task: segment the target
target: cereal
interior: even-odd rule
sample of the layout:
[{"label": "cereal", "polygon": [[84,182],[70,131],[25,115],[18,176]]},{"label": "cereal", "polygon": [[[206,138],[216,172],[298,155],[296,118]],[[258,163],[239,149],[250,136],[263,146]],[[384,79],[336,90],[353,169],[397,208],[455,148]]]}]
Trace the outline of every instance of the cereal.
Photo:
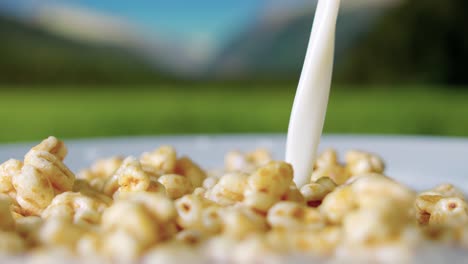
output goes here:
[{"label": "cereal", "polygon": [[15,199],[16,195],[16,191],[12,183],[12,179],[17,175],[21,173],[21,168],[23,167],[23,163],[22,162],[18,160],[10,159],[0,165],[0,193],[8,194],[8,195],[14,199]]},{"label": "cereal", "polygon": [[18,203],[22,208],[25,213],[32,215],[40,215],[43,210],[50,204],[55,194],[54,188],[53,187],[47,176],[31,165],[24,165],[20,174],[16,175],[12,180],[13,185],[17,192],[16,199]]},{"label": "cereal", "polygon": [[186,177],[191,181],[193,188],[200,187],[202,186],[203,182],[206,177],[206,173],[196,164],[189,158],[187,157],[181,157],[183,158],[179,158],[176,162],[175,173],[182,175]]},{"label": "cereal", "polygon": [[191,181],[187,178],[183,176],[175,174],[166,174],[159,177],[158,182],[162,184],[164,187],[166,191],[168,196],[172,199],[177,199],[183,196],[183,195],[191,193],[193,189]]},{"label": "cereal", "polygon": [[47,176],[48,179],[56,191],[59,192],[69,191],[72,190],[73,184],[75,179],[75,175],[63,164],[62,160],[53,154],[45,151],[34,150],[29,152],[25,157],[24,165],[30,165],[35,168],[41,173]]},{"label": "cereal", "polygon": [[34,155],[35,150],[36,151],[44,151],[49,153],[55,156],[60,160],[63,161],[65,158],[67,154],[67,149],[63,141],[59,140],[56,138],[52,136],[50,136],[39,144],[32,148],[25,156]]},{"label": "cereal", "polygon": [[177,154],[174,148],[170,146],[162,146],[152,152],[147,152],[142,154],[140,158],[140,163],[141,161],[142,166],[161,174],[169,174],[175,172]]},{"label": "cereal", "polygon": [[76,224],[98,224],[100,221],[101,215],[107,205],[98,200],[91,198],[80,193],[70,192],[65,192],[54,197],[54,198],[48,207],[43,211],[41,216],[46,219],[51,218],[61,218],[69,220]]},{"label": "cereal", "polygon": [[171,263],[171,261],[202,262],[252,263],[274,261],[283,262],[292,254],[348,261],[352,257],[363,257],[363,261],[408,261],[411,249],[430,241],[468,249],[468,206],[463,193],[451,184],[443,184],[425,192],[417,193],[384,175],[384,162],[374,154],[352,150],[345,155],[345,163],[340,163],[337,152],[331,149],[324,151],[316,160],[310,182],[298,187],[293,181],[293,168],[287,162],[273,161],[267,150],[259,149],[248,153],[230,152],[225,158],[226,170],[209,174],[187,157],[178,157],[174,147],[164,146],[135,158],[112,157],[98,161],[75,176],[63,162],[68,150],[62,141],[50,136],[26,153],[24,161],[10,159],[0,165],[0,255],[28,253],[23,256],[39,263],[66,258],[76,258],[78,263],[83,261],[112,262]]}]

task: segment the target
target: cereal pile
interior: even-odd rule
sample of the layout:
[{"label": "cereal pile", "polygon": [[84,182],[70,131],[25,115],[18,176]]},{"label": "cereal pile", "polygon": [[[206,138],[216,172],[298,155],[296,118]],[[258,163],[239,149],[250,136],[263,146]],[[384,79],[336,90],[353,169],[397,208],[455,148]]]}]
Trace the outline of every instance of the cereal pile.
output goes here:
[{"label": "cereal pile", "polygon": [[114,157],[101,160],[76,175],[67,168],[63,161],[68,151],[63,142],[53,137],[49,137],[30,150],[21,161],[11,159],[0,165],[0,256],[16,256],[31,263],[61,262],[65,259],[78,259],[82,262],[119,262],[159,263],[210,262],[251,263],[281,261],[283,256],[296,256],[329,259],[359,258],[388,263],[402,263],[409,260],[414,249],[430,241],[468,249],[468,210],[464,195],[451,185],[445,184],[425,192],[417,193],[383,175],[384,163],[378,156],[360,151],[349,151],[345,156],[345,164],[339,163],[336,151],[327,150],[317,159],[310,182],[300,188],[293,183],[293,168],[285,162],[273,160],[266,150],[257,150],[249,153],[231,152],[226,155],[224,172],[220,173],[207,173],[187,157],[179,157],[171,146],[163,146],[138,157]]}]

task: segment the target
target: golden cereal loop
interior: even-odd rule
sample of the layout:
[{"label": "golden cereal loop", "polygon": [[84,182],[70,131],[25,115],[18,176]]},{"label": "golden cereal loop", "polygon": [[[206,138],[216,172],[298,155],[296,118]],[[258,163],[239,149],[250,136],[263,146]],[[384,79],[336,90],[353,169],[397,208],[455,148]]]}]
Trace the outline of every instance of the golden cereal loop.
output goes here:
[{"label": "golden cereal loop", "polygon": [[300,204],[304,204],[305,202],[305,198],[295,184],[294,183],[290,185],[289,188],[288,192],[284,194],[281,198],[281,200],[290,201],[292,201]]},{"label": "golden cereal loop", "polygon": [[267,216],[267,220],[269,224],[272,228],[289,229],[299,229],[303,227],[304,223],[306,207],[293,202],[282,201],[275,204],[268,212]]},{"label": "golden cereal loop", "polygon": [[228,206],[240,202],[245,198],[243,193],[247,186],[248,175],[241,173],[237,172],[235,173],[228,173],[222,176],[218,181],[207,193],[206,199],[207,198],[221,205]]},{"label": "golden cereal loop", "polygon": [[367,173],[381,173],[385,170],[385,165],[380,157],[374,154],[355,150],[350,150],[345,155],[346,167],[348,171],[349,171],[351,175],[357,175]]},{"label": "golden cereal loop", "polygon": [[46,219],[55,218],[59,218],[69,220],[77,224],[98,224],[102,213],[107,206],[105,204],[98,200],[85,196],[80,193],[72,192],[66,192],[56,196],[52,201],[50,205],[42,212],[42,217]]},{"label": "golden cereal loop", "polygon": [[15,255],[23,252],[27,249],[24,240],[17,234],[13,232],[4,231],[0,231],[0,253],[3,255],[7,254],[10,255]]},{"label": "golden cereal loop", "polygon": [[186,195],[175,201],[176,211],[177,209],[178,215],[177,222],[181,227],[186,229],[190,228],[197,229],[203,229],[202,222],[202,212],[204,207],[208,205],[206,201],[202,198],[198,196],[192,195]]},{"label": "golden cereal loop", "polygon": [[258,192],[267,193],[275,196],[278,195],[280,196],[285,194],[289,190],[289,186],[291,185],[293,177],[293,170],[291,165],[285,162],[271,162],[260,168],[249,177],[248,182],[248,187],[253,190]]},{"label": "golden cereal loop", "polygon": [[76,225],[74,225],[68,221],[60,218],[52,218],[44,222],[39,231],[39,240],[44,244],[50,246],[62,246],[70,248],[75,248],[76,243],[85,232],[86,231]]},{"label": "golden cereal loop", "polygon": [[43,209],[45,209],[50,203],[54,197],[55,193],[53,188],[48,178],[42,173],[34,167],[29,165],[25,165],[22,169],[21,173],[12,178],[12,182],[17,192],[17,201],[19,205],[23,208],[24,212],[31,215],[40,215]]},{"label": "golden cereal loop", "polygon": [[127,198],[128,200],[136,202],[143,205],[146,209],[151,215],[158,223],[168,223],[176,219],[177,214],[174,202],[165,195],[158,193],[140,192],[138,193],[134,193],[130,194]]},{"label": "golden cereal loop", "polygon": [[30,165],[34,167],[47,177],[54,188],[59,192],[71,191],[73,187],[75,176],[63,163],[63,162],[54,155],[48,152],[44,151],[30,151],[25,158],[25,164]]},{"label": "golden cereal loop", "polygon": [[0,199],[0,230],[9,231],[13,230],[15,226],[15,220],[14,220],[10,210],[11,205],[11,201],[9,198],[5,197],[7,199],[1,198]]},{"label": "golden cereal loop", "polygon": [[176,152],[174,148],[170,146],[162,146],[152,152],[147,152],[142,154],[140,158],[141,165],[145,167],[148,167],[157,172],[163,174],[169,174],[174,172],[176,165],[176,160],[177,156]]},{"label": "golden cereal loop", "polygon": [[134,192],[143,191],[147,190],[150,185],[150,178],[142,169],[140,163],[136,159],[132,157],[127,157],[124,161],[120,168],[118,169],[116,173],[118,181],[119,189],[118,187],[119,192],[123,192],[125,193],[130,192]]},{"label": "golden cereal loop", "polygon": [[326,216],[328,221],[334,224],[341,224],[344,217],[352,211],[357,208],[357,203],[356,205],[354,194],[350,186],[342,186],[337,188],[326,196],[319,207],[319,210]]},{"label": "golden cereal loop", "polygon": [[153,218],[143,204],[133,201],[122,200],[115,203],[105,211],[102,216],[102,225],[104,233],[111,235],[117,233],[122,232],[135,240],[139,249],[143,249],[157,242],[161,236],[159,226],[157,222],[155,222]]},{"label": "golden cereal loop", "polygon": [[333,165],[325,167],[320,167],[314,170],[311,176],[311,182],[314,182],[322,178],[330,178],[338,185],[339,185],[343,184],[349,179],[350,175],[346,170],[344,166],[343,168],[341,165]]},{"label": "golden cereal loop", "polygon": [[20,160],[10,159],[0,165],[0,193],[2,193],[7,194],[13,198],[15,198],[16,194],[16,190],[14,188],[12,182],[12,178],[16,175],[20,174],[23,164]]},{"label": "golden cereal loop", "polygon": [[95,162],[90,168],[91,172],[97,177],[102,178],[107,178],[112,176],[118,169],[122,164],[123,162],[123,158],[118,156],[114,156],[116,157],[111,157],[106,159],[102,159]]},{"label": "golden cereal loop", "polygon": [[253,191],[249,189],[246,189],[244,193],[244,199],[242,202],[242,204],[250,208],[262,213],[266,213],[274,204],[280,200],[280,196],[273,196],[273,195],[269,193]]},{"label": "golden cereal loop", "polygon": [[433,207],[430,216],[429,221],[429,225],[437,226],[454,227],[458,227],[465,226],[468,222],[468,207],[465,201],[459,198],[455,197],[449,198],[443,198],[437,201]]},{"label": "golden cereal loop", "polygon": [[183,196],[183,195],[191,193],[194,190],[190,181],[187,177],[175,174],[166,174],[159,177],[158,182],[162,184],[164,187],[166,191],[169,198],[173,199],[177,199]]},{"label": "golden cereal loop", "polygon": [[465,196],[463,192],[451,184],[442,184],[440,185],[435,187],[432,191],[438,193],[443,196],[446,197],[454,197],[459,198],[463,200],[465,200]]},{"label": "golden cereal loop", "polygon": [[63,161],[67,154],[67,149],[63,141],[59,140],[56,138],[52,136],[50,136],[39,144],[32,148],[26,155],[25,159],[28,159],[28,156],[33,155],[34,155],[34,152],[39,151],[44,151],[49,153],[55,156],[60,160]]},{"label": "golden cereal loop", "polygon": [[178,174],[185,176],[191,181],[193,188],[200,187],[202,186],[204,180],[207,176],[206,174],[201,167],[200,167],[189,158],[187,157],[182,157],[177,160],[175,169],[175,173]]},{"label": "golden cereal loop", "polygon": [[263,232],[267,229],[267,224],[265,219],[247,208],[237,207],[226,208],[222,213],[223,227],[222,229],[224,234],[230,237],[238,240],[244,238],[249,235],[259,232]]},{"label": "golden cereal loop", "polygon": [[314,169],[332,167],[338,165],[338,156],[335,150],[333,149],[327,149],[323,151],[317,158],[314,165]]}]

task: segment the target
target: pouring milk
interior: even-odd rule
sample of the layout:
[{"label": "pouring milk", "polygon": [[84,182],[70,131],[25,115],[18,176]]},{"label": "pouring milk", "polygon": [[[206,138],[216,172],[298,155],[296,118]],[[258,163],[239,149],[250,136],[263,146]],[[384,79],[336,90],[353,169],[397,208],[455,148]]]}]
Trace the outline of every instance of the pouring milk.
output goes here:
[{"label": "pouring milk", "polygon": [[289,124],[286,147],[286,161],[292,164],[294,169],[294,181],[299,187],[307,183],[310,179],[317,150],[324,123],[331,82],[334,52],[335,32],[336,23],[340,2],[340,0],[319,0],[317,8],[305,59],[292,110]]}]

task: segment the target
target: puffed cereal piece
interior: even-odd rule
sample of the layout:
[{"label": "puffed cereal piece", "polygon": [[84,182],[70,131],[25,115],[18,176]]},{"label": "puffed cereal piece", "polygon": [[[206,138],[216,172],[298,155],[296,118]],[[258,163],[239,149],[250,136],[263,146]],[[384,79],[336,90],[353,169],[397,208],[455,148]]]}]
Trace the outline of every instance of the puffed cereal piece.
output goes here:
[{"label": "puffed cereal piece", "polygon": [[217,183],[219,179],[218,177],[211,177],[212,176],[205,178],[205,179],[202,184],[202,187],[206,189],[210,189],[214,187]]},{"label": "puffed cereal piece", "polygon": [[305,204],[305,198],[297,187],[295,183],[292,183],[289,187],[289,188],[288,192],[281,197],[281,200],[288,201],[292,201],[301,204]]},{"label": "puffed cereal piece", "polygon": [[183,195],[191,193],[194,190],[190,181],[187,177],[175,174],[166,174],[159,177],[158,182],[162,184],[164,187],[170,199],[177,199],[183,196]]},{"label": "puffed cereal piece", "polygon": [[156,172],[160,174],[169,174],[174,173],[176,165],[176,161],[177,155],[175,149],[171,146],[162,146],[157,149],[151,152],[147,152],[143,153],[140,157],[140,161],[143,167],[147,167]]},{"label": "puffed cereal piece", "polygon": [[12,182],[17,192],[17,201],[25,213],[32,215],[40,215],[43,210],[50,204],[55,194],[54,190],[48,178],[37,169],[30,165],[24,165],[22,168],[21,173],[12,178]]},{"label": "puffed cereal piece", "polygon": [[126,230],[122,229],[118,229],[114,231],[107,233],[103,236],[102,247],[102,253],[106,256],[111,259],[111,262],[120,263],[134,263],[137,258],[141,255],[143,251],[147,249],[148,245],[138,240],[138,238],[133,235]]},{"label": "puffed cereal piece", "polygon": [[418,223],[422,225],[427,225],[429,222],[430,215],[431,215],[437,202],[443,198],[443,196],[438,193],[432,192],[426,192],[419,194],[415,200],[415,204],[416,216]]},{"label": "puffed cereal piece", "polygon": [[230,151],[225,155],[224,160],[225,167],[226,171],[230,172],[239,171],[244,171],[246,172],[254,170],[254,168],[251,163],[250,165],[246,159],[244,154],[238,151]]},{"label": "puffed cereal piece", "polygon": [[101,234],[99,234],[95,232],[88,232],[81,236],[81,237],[77,242],[76,246],[76,250],[79,255],[84,257],[88,256],[99,255],[102,248],[102,241]]},{"label": "puffed cereal piece", "polygon": [[106,159],[97,160],[90,168],[91,174],[95,177],[102,178],[106,178],[104,179],[111,177],[118,169],[122,164],[124,159],[122,157],[118,156],[114,156]]},{"label": "puffed cereal piece", "polygon": [[267,221],[269,225],[273,228],[284,229],[299,229],[304,227],[304,222],[306,207],[294,202],[282,201],[272,206],[268,212],[267,217]]},{"label": "puffed cereal piece", "polygon": [[103,212],[101,226],[104,232],[109,234],[121,230],[128,234],[137,241],[142,248],[144,248],[158,241],[160,237],[158,224],[146,208],[144,204],[135,201],[123,200],[118,200]]},{"label": "puffed cereal piece", "polygon": [[212,206],[205,207],[202,212],[201,218],[202,224],[206,233],[214,234],[220,232],[222,227],[221,211],[219,207],[218,206],[210,205]]},{"label": "puffed cereal piece", "polygon": [[118,176],[119,192],[132,192],[143,191],[147,190],[150,184],[150,178],[142,169],[140,163],[136,159],[132,157],[127,157],[123,162],[123,163],[116,173]]},{"label": "puffed cereal piece", "polygon": [[182,243],[190,245],[195,245],[200,243],[204,238],[204,233],[199,230],[186,229],[179,232],[175,235],[175,240]]},{"label": "puffed cereal piece", "polygon": [[195,248],[188,244],[175,241],[174,242],[170,242],[151,249],[143,256],[141,264],[179,264],[183,263],[198,264],[210,263],[211,261],[209,260]]},{"label": "puffed cereal piece", "polygon": [[334,224],[341,224],[345,216],[355,209],[357,208],[353,191],[349,185],[344,185],[338,187],[333,191],[328,194],[323,200],[320,206],[319,205],[319,210],[326,216],[328,221]]},{"label": "puffed cereal piece", "polygon": [[310,254],[316,257],[319,256],[330,256],[342,239],[341,228],[333,226],[329,226],[318,230],[300,230],[274,229],[266,234],[266,239],[269,245],[276,251],[285,254],[297,253],[306,254]]},{"label": "puffed cereal piece", "polygon": [[248,208],[240,207],[229,207],[224,209],[221,215],[223,223],[223,234],[228,236],[232,238],[240,240],[252,234],[265,232],[267,228],[267,224],[266,220],[263,216],[259,215],[253,211]]},{"label": "puffed cereal piece", "polygon": [[43,219],[37,216],[25,216],[27,217],[23,217],[16,220],[16,230],[19,235],[24,238],[27,245],[30,246],[35,246],[38,244],[39,240],[39,231],[44,221]]},{"label": "puffed cereal piece", "polygon": [[93,199],[80,193],[72,192],[65,192],[54,197],[54,198],[48,207],[42,212],[42,216],[44,219],[57,218],[61,218],[69,220],[76,224],[98,224],[100,221],[102,213],[107,206],[106,204],[99,201],[100,200]]},{"label": "puffed cereal piece", "polygon": [[85,180],[81,179],[79,179],[75,181],[73,189],[73,192],[78,192],[85,196],[89,197],[103,203],[107,205],[109,205],[114,201],[110,197],[97,190],[92,186]]},{"label": "puffed cereal piece", "polygon": [[9,231],[14,230],[15,226],[15,220],[14,220],[10,210],[11,205],[11,201],[8,197],[2,198],[4,197],[0,198],[0,230]]},{"label": "puffed cereal piece", "polygon": [[465,200],[465,196],[463,192],[451,184],[441,184],[431,190],[433,192],[439,193],[441,195],[445,197],[454,197],[459,198],[463,200]]},{"label": "puffed cereal piece", "polygon": [[233,249],[233,263],[273,263],[270,258],[272,254],[272,251],[263,235],[254,234],[247,237],[243,240],[238,242]]},{"label": "puffed cereal piece", "polygon": [[242,202],[242,204],[252,209],[262,213],[266,213],[275,203],[279,201],[281,197],[272,195],[272,194],[264,192],[255,191],[248,188],[244,192],[244,199]]},{"label": "puffed cereal piece", "polygon": [[338,185],[344,184],[350,177],[350,175],[343,166],[339,165],[330,165],[332,166],[324,167],[320,167],[314,170],[311,176],[311,182],[317,181],[318,180],[322,178],[330,178]]},{"label": "puffed cereal piece", "polygon": [[267,216],[267,220],[269,224],[272,228],[278,229],[293,230],[317,230],[324,227],[325,223],[325,219],[318,210],[314,208],[310,208],[293,202],[282,201],[275,204],[268,212]]},{"label": "puffed cereal piece", "polygon": [[45,151],[30,151],[25,157],[24,164],[33,166],[42,174],[46,176],[54,188],[59,193],[72,190],[75,178],[75,176],[61,160],[55,155]]},{"label": "puffed cereal piece", "polygon": [[276,196],[282,196],[288,191],[293,179],[293,170],[291,165],[285,162],[280,161],[276,162],[271,162],[261,167],[251,175],[249,176],[248,181],[248,188],[257,192],[267,193]]},{"label": "puffed cereal piece", "polygon": [[302,187],[301,187],[300,191],[304,198],[307,203],[312,206],[315,206],[321,203],[321,202],[325,197],[328,194],[333,191],[336,186],[336,185],[330,178],[326,177],[322,177],[317,181],[313,183],[307,184]]},{"label": "puffed cereal piece", "polygon": [[10,159],[0,165],[0,193],[2,193],[7,194],[14,199],[15,199],[16,195],[16,191],[12,183],[12,178],[16,175],[20,174],[23,164],[20,160]]},{"label": "puffed cereal piece", "polygon": [[398,230],[393,222],[395,218],[388,219],[384,213],[383,215],[380,211],[373,209],[362,209],[348,213],[343,220],[343,230],[344,238],[348,244],[352,245],[355,244],[364,244],[368,245],[378,243],[394,239],[398,234]]},{"label": "puffed cereal piece", "polygon": [[243,173],[237,172],[231,172],[233,173],[228,173],[222,176],[219,180],[207,193],[206,198],[223,206],[232,205],[238,202],[241,202],[244,198],[244,191],[247,186],[248,175]]},{"label": "puffed cereal piece", "polygon": [[225,156],[225,167],[226,171],[233,172],[237,171],[240,172],[251,172],[258,168],[258,167],[262,166],[273,160],[272,159],[271,154],[266,149],[260,148],[253,151],[245,153],[245,154],[238,151],[234,151],[228,152]]},{"label": "puffed cereal piece", "polygon": [[182,175],[186,177],[191,181],[193,188],[201,187],[205,178],[207,177],[206,173],[196,164],[189,158],[187,157],[182,157],[176,160],[176,162],[175,173],[178,174]]},{"label": "puffed cereal piece", "polygon": [[67,150],[66,146],[63,141],[60,140],[55,137],[51,136],[50,136],[44,140],[39,144],[33,147],[25,156],[34,155],[35,150],[36,151],[44,151],[49,153],[55,156],[60,160],[63,161],[65,158],[67,154]]},{"label": "puffed cereal piece", "polygon": [[0,252],[2,255],[7,254],[11,256],[11,255],[15,255],[24,252],[26,249],[26,245],[23,239],[17,234],[13,232],[4,231],[0,231]]},{"label": "puffed cereal piece", "polygon": [[454,227],[460,227],[466,225],[468,222],[468,207],[465,201],[459,198],[455,197],[449,198],[443,198],[438,201],[433,207],[430,216],[429,221],[429,225],[433,226]]},{"label": "puffed cereal piece", "polygon": [[[332,167],[338,165],[338,157],[337,152],[333,149],[329,148],[329,149],[324,150],[317,158],[314,165],[314,169]],[[314,181],[317,180],[316,178]]]},{"label": "puffed cereal piece", "polygon": [[143,205],[155,220],[159,223],[166,224],[176,219],[177,213],[174,202],[171,199],[164,195],[159,193],[140,192],[138,193],[133,193],[126,198],[131,201],[137,202]]},{"label": "puffed cereal piece", "polygon": [[380,201],[385,200],[394,201],[396,207],[405,210],[402,208],[411,208],[413,205],[416,193],[408,188],[383,175],[375,174],[369,174],[367,175],[363,175],[356,179],[351,185],[357,204],[362,207],[371,207],[380,205]]},{"label": "puffed cereal piece", "polygon": [[176,209],[178,213],[177,222],[178,225],[185,229],[192,229],[203,230],[204,228],[202,221],[202,217],[203,209],[209,205],[207,201],[202,197],[191,194],[185,195],[179,199],[175,201]]},{"label": "puffed cereal piece", "polygon": [[374,154],[355,150],[350,150],[345,155],[346,168],[352,176],[357,175],[368,173],[381,173],[384,171],[385,167],[384,163],[380,157]]},{"label": "puffed cereal piece", "polygon": [[42,225],[39,231],[39,239],[42,244],[49,246],[67,247],[71,249],[75,247],[76,243],[84,233],[85,231],[81,226],[75,225],[69,221],[65,219],[61,218],[50,218]]}]

